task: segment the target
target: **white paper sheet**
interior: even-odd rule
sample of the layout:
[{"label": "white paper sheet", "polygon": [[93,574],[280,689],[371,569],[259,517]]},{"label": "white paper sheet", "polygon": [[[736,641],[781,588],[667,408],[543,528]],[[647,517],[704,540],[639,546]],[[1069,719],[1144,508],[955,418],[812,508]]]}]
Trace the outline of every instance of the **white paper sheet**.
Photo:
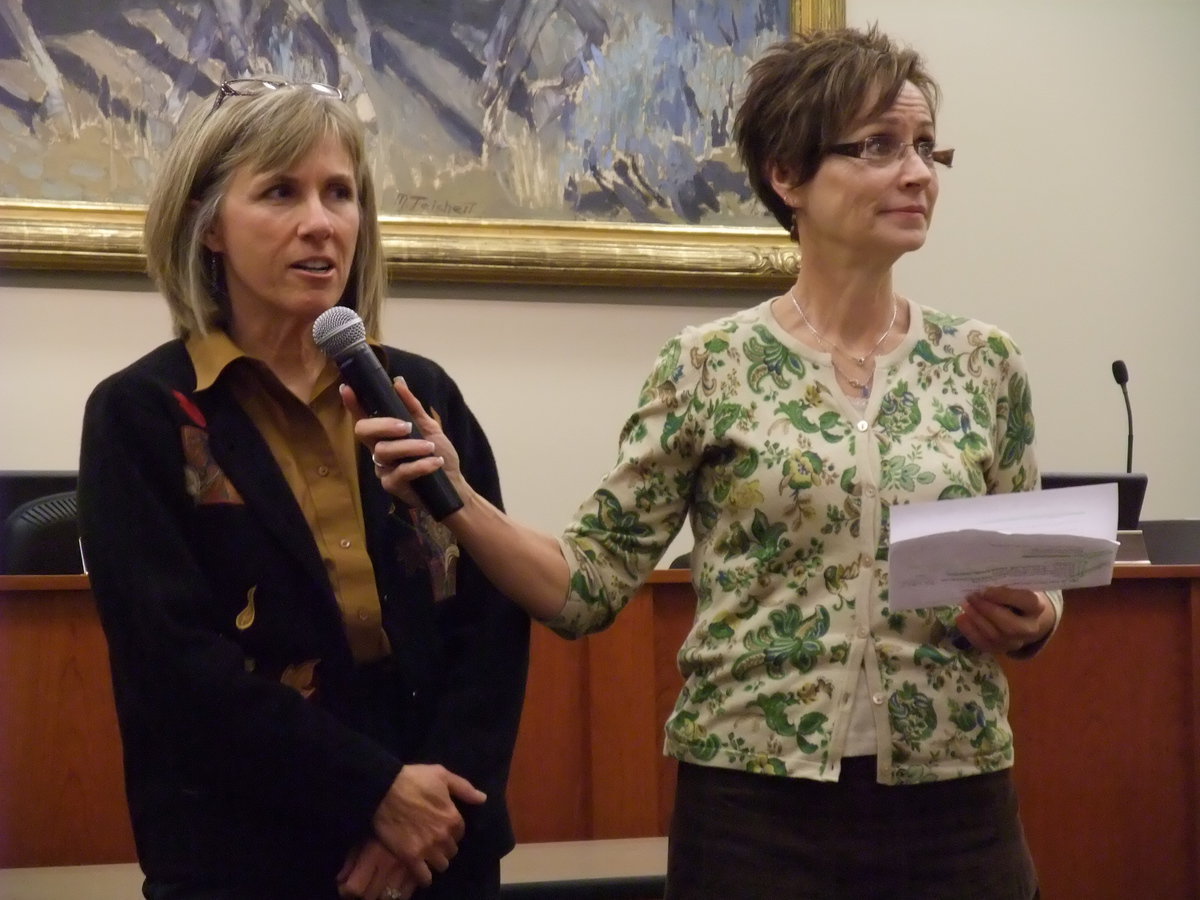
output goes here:
[{"label": "white paper sheet", "polygon": [[890,508],[889,605],[896,610],[960,604],[973,590],[991,585],[1043,590],[1110,584],[1117,548],[1117,484],[1105,484],[894,506]]}]

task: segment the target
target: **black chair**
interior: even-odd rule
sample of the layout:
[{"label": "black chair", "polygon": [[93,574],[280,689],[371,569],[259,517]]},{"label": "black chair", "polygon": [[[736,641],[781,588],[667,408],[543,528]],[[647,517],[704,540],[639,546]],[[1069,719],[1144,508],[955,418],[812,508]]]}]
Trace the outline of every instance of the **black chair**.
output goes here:
[{"label": "black chair", "polygon": [[24,574],[81,574],[84,570],[79,542],[76,495],[74,491],[66,491],[37,498],[21,504],[11,512],[4,522],[0,540],[0,572],[11,575]]},{"label": "black chair", "polygon": [[692,551],[687,551],[673,559],[669,565],[669,569],[686,569],[690,568]]},{"label": "black chair", "polygon": [[1200,519],[1172,519],[1170,520],[1142,520],[1141,527],[1150,563],[1157,565],[1200,565]]}]

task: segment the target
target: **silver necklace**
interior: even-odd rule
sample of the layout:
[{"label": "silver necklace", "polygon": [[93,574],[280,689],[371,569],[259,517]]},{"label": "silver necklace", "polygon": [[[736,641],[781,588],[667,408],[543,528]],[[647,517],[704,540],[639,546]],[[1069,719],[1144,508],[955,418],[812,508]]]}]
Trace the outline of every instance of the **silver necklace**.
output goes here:
[{"label": "silver necklace", "polygon": [[[893,310],[892,317],[888,325],[876,341],[869,352],[861,356],[849,352],[836,343],[825,336],[815,328],[796,299],[793,286],[788,292],[788,296],[799,315],[806,326],[818,340],[838,351],[844,356],[854,361],[860,368],[866,366],[868,360],[874,358],[883,342],[891,332],[897,320],[899,307],[898,299],[893,295]],[[862,390],[863,385],[855,380],[847,378],[851,385]],[[840,373],[845,377],[845,373]]]}]

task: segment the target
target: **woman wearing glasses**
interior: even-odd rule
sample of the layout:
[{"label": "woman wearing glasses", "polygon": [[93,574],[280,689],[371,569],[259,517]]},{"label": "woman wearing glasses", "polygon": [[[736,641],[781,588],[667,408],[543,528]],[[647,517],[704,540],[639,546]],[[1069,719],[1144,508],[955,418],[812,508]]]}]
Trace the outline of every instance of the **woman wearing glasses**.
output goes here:
[{"label": "woman wearing glasses", "polygon": [[[499,594],[443,525],[382,491],[339,395],[337,368],[312,342],[313,320],[336,304],[352,307],[377,336],[385,285],[384,262],[362,126],[334,87],[251,79],[225,83],[213,104],[185,123],[162,163],[149,205],[145,235],[149,269],[167,302],[177,337],[98,385],[86,408],[79,483],[82,540],[110,652],[132,819],[148,899],[497,897],[500,859],[514,844],[503,797],[524,689],[529,619]],[[425,397],[464,456],[463,472],[492,504],[501,500],[488,442],[450,377],[429,359],[377,344],[376,352],[389,374],[404,377]]]},{"label": "woman wearing glasses", "polygon": [[758,196],[798,242],[803,262],[789,290],[739,314],[684,331],[666,344],[620,437],[618,462],[560,538],[515,523],[472,489],[452,444],[404,388],[400,392],[436,455],[395,419],[361,419],[357,433],[383,463],[382,484],[409,499],[408,481],[443,464],[465,501],[445,522],[503,590],[557,632],[573,637],[609,625],[689,517],[696,542],[690,559],[698,602],[694,625],[678,655],[685,685],[666,728],[666,752],[680,761],[669,854],[669,898],[1030,898],[1038,890],[1008,771],[1013,761],[1006,682],[994,654],[1034,652],[1056,625],[1061,598],[1000,587],[980,591],[961,607],[902,612],[888,608],[888,509],[895,504],[1031,489],[1037,485],[1028,381],[1021,358],[1008,336],[990,325],[926,308],[896,292],[891,271],[897,259],[923,246],[939,191],[939,166],[952,160],[936,143],[936,86],[918,56],[873,29],[809,35],[774,48],[753,66],[735,130],[740,151]]}]

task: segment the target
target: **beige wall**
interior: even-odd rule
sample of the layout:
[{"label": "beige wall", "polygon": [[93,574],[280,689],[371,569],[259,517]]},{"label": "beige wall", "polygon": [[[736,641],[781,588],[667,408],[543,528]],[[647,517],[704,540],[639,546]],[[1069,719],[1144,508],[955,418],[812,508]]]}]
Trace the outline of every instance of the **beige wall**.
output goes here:
[{"label": "beige wall", "polygon": [[877,20],[884,29],[922,49],[945,91],[938,139],[959,149],[955,167],[945,178],[932,239],[923,251],[901,262],[898,284],[927,303],[994,321],[1011,331],[1031,365],[1041,461],[1047,469],[1108,470],[1125,468],[1125,408],[1109,367],[1115,358],[1127,361],[1135,423],[1134,467],[1150,474],[1145,517],[1200,516],[1200,483],[1194,468],[1200,440],[1198,343],[1200,307],[1194,264],[1200,244],[1200,54],[1200,1],[1183,0],[847,0],[848,19],[857,25]]},{"label": "beige wall", "polygon": [[[1200,116],[1196,114],[1200,73],[1200,0],[847,0],[848,18],[857,25],[873,20],[924,51],[945,90],[939,138],[959,150],[959,162],[945,177],[932,239],[922,252],[900,263],[898,288],[920,302],[996,322],[1014,334],[1032,368],[1042,464],[1050,469],[1115,470],[1125,463],[1125,406],[1109,372],[1112,359],[1127,361],[1136,422],[1135,467],[1150,474],[1146,517],[1200,516],[1200,480],[1194,474],[1200,427],[1196,396],[1200,375],[1195,359],[1200,323],[1193,259],[1200,250]],[[385,317],[385,339],[437,359],[457,378],[493,441],[511,510],[540,526],[557,529],[611,462],[617,432],[660,343],[681,327],[759,301],[760,294],[396,284]],[[169,336],[162,304],[142,279],[3,271],[0,284],[0,468],[75,468],[82,403],[95,382]]]}]

